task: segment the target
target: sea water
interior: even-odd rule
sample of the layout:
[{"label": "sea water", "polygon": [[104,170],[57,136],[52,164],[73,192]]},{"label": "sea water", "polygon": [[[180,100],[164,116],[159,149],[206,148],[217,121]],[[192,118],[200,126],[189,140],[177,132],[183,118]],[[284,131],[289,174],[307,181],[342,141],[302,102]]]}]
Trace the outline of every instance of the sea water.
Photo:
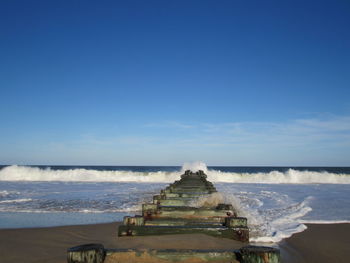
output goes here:
[{"label": "sea water", "polygon": [[204,170],[210,180],[228,203],[232,203],[238,210],[238,214],[247,217],[251,233],[251,241],[260,242],[277,242],[305,229],[305,223],[333,223],[350,222],[350,168],[334,167],[207,167],[203,162],[194,164],[186,164],[182,167],[98,166],[0,166],[0,228],[16,228],[39,227],[121,221],[124,216],[140,213],[142,203],[151,201],[153,195],[158,193],[170,183],[180,178],[181,173],[185,170],[190,169],[195,171],[199,169]]}]

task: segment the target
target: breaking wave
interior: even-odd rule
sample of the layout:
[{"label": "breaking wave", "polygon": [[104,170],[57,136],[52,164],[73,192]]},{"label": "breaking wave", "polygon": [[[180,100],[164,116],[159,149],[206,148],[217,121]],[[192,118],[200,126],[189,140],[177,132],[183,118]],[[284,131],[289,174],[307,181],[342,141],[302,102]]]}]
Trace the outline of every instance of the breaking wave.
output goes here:
[{"label": "breaking wave", "polygon": [[[300,202],[295,202],[289,197],[281,193],[268,191],[252,192],[241,191],[234,194],[226,187],[222,188],[224,196],[225,203],[231,203],[236,210],[238,215],[247,217],[250,231],[250,242],[265,243],[276,243],[285,238],[289,237],[295,233],[301,232],[307,228],[300,219],[312,210],[310,203],[313,197],[308,197]],[[265,204],[270,202],[270,205]]]},{"label": "breaking wave", "polygon": [[272,184],[350,184],[350,174],[345,174],[331,173],[326,171],[320,172],[316,172],[314,171],[289,169],[285,172],[273,171],[265,173],[261,172],[257,173],[240,173],[224,172],[213,170],[208,170],[208,177],[210,181],[217,182],[240,183],[249,183]]},{"label": "breaking wave", "polygon": [[208,169],[205,164],[201,163],[194,164],[184,164],[181,170],[170,172],[165,171],[149,172],[142,172],[114,170],[99,170],[79,168],[65,170],[14,165],[5,167],[0,170],[0,181],[50,181],[73,182],[125,182],[148,183],[168,183],[178,179],[180,174],[184,170],[189,169],[196,170],[200,169],[206,172],[210,181],[215,182],[240,183],[281,184],[350,184],[350,174],[341,174],[324,171],[323,172],[289,169],[285,172],[277,171],[249,173],[229,172],[223,172],[218,170]]},{"label": "breaking wave", "polygon": [[149,183],[162,182],[172,182],[179,178],[179,172],[166,172],[162,171],[154,172],[144,172],[122,171],[117,170],[113,171],[105,170],[96,170],[80,168],[64,170],[54,170],[50,168],[43,168],[13,165],[4,168],[0,170],[0,181],[50,181],[73,182],[141,182]]}]

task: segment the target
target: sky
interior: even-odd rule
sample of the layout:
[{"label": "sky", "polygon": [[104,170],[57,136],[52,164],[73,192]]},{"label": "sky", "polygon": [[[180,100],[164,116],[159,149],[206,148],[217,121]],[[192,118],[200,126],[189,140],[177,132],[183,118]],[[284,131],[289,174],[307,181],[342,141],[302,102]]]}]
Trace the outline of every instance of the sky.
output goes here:
[{"label": "sky", "polygon": [[225,0],[215,1],[196,0],[158,1],[35,1],[1,0],[0,5],[0,164],[125,165],[175,165],[200,160],[209,165],[256,166],[350,166],[350,2],[345,0],[315,1],[296,0],[276,1]]}]

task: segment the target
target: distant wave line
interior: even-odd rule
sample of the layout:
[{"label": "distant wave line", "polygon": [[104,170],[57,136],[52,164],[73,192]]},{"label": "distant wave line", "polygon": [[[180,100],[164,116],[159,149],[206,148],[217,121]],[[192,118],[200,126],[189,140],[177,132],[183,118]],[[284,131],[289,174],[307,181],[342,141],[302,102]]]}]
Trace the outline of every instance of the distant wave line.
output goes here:
[{"label": "distant wave line", "polygon": [[[111,170],[97,170],[80,168],[65,170],[53,170],[49,168],[44,168],[14,165],[5,167],[0,170],[0,181],[24,181],[29,182],[33,181],[54,182],[124,182],[149,183],[168,183],[179,179],[181,171],[173,172],[158,171],[156,172],[142,172]],[[325,171],[321,172],[304,170],[302,171],[291,168],[284,172],[278,171],[248,173],[228,172],[224,172],[210,169],[205,171],[208,176],[209,181],[221,183],[241,183],[280,184],[350,184],[350,174],[344,174],[333,173]]]}]

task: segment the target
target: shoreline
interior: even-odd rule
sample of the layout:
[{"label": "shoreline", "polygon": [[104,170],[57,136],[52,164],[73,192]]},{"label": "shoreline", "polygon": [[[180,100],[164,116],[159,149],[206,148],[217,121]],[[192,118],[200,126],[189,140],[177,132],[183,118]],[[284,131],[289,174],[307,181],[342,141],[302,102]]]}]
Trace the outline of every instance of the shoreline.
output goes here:
[{"label": "shoreline", "polygon": [[[230,239],[210,237],[203,234],[170,235],[162,236],[130,237],[117,238],[117,228],[120,222],[99,224],[33,228],[0,229],[0,244],[1,262],[5,263],[9,262],[43,262],[66,263],[66,250],[71,247],[78,245],[90,243],[99,243],[103,244],[105,248],[168,249],[236,249],[242,247],[242,243]],[[281,251],[282,262],[286,263],[327,262],[348,262],[350,242],[350,223],[341,223],[337,224],[307,224],[307,229],[288,238],[278,243]]]}]

